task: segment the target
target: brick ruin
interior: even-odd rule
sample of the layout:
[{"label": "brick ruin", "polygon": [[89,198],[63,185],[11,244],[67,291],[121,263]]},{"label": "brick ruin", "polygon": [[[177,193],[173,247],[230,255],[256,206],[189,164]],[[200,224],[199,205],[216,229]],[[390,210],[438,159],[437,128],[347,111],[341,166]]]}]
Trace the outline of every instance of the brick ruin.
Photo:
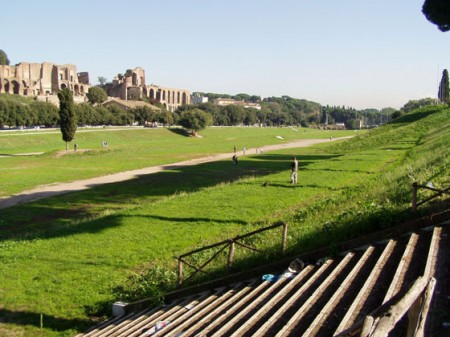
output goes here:
[{"label": "brick ruin", "polygon": [[[90,87],[88,72],[82,72],[78,73],[75,65],[68,64],[64,65],[58,65],[46,62],[42,63],[29,63],[23,62],[13,66],[7,65],[0,65],[0,93],[4,93],[35,97],[39,100],[46,101],[56,104],[60,104],[56,95],[64,88],[69,88],[72,92],[76,103],[87,102],[86,95]],[[166,109],[173,112],[181,105],[191,104],[190,93],[188,90],[171,88],[154,85],[146,85],[145,80],[145,70],[140,67],[127,70],[124,75],[120,74],[115,77],[111,83],[107,83],[103,86],[108,96],[119,98],[123,100],[138,100],[145,97],[152,102],[158,102],[164,105]]]},{"label": "brick ruin", "polygon": [[85,96],[89,89],[89,76],[87,72],[78,73],[75,65],[68,64],[62,65],[58,65],[46,62],[42,63],[31,63],[23,62],[13,66],[7,65],[0,65],[0,93],[5,93],[36,97],[41,100],[53,101],[58,98],[56,96],[63,88],[69,88],[73,93],[75,101],[80,102],[85,101]]},{"label": "brick ruin", "polygon": [[156,85],[146,85],[145,80],[145,69],[138,67],[133,69],[129,69],[123,74],[118,74],[111,83],[106,83],[103,87],[109,96],[119,98],[123,100],[137,100],[146,97],[152,102],[158,102],[164,105],[166,109],[173,112],[180,106],[190,104],[190,91],[183,89],[178,89],[158,86]]}]

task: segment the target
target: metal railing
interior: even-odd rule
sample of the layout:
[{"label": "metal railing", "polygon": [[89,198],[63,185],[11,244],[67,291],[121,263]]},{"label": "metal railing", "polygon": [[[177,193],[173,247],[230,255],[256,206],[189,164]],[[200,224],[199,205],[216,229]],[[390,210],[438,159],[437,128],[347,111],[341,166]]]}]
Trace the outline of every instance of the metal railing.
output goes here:
[{"label": "metal railing", "polygon": [[[253,251],[260,252],[261,251],[242,242],[242,240],[260,233],[280,227],[283,227],[282,234],[282,253],[285,254],[286,248],[287,232],[288,228],[287,224],[282,221],[271,226],[263,228],[257,230],[243,235],[239,235],[233,238],[222,241],[217,243],[202,247],[176,257],[178,261],[178,279],[177,283],[179,288],[182,283],[187,281],[200,272],[205,273],[204,268],[220,255],[219,254],[228,248],[227,267],[229,269],[231,268],[234,258],[236,245]],[[195,266],[195,265],[186,261],[186,257],[202,252],[206,250],[215,248],[223,246],[217,251],[205,262],[199,266]],[[184,264],[195,270],[185,279],[183,279],[183,264]]]},{"label": "metal railing", "polygon": [[[442,190],[429,186],[424,185],[420,185],[416,182],[415,181],[412,185],[412,211],[416,211],[418,206],[422,205],[444,194],[450,194],[450,187]],[[425,189],[433,191],[437,193],[419,202],[418,202],[417,198],[417,194],[419,189]]]}]

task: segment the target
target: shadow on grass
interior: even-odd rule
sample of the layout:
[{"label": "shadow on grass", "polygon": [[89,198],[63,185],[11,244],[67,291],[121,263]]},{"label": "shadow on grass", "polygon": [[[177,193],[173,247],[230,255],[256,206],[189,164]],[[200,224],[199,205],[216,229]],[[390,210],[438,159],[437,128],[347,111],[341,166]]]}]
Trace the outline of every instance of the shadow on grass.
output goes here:
[{"label": "shadow on grass", "polygon": [[221,223],[228,224],[232,222],[232,223],[236,223],[242,225],[244,225],[249,224],[245,221],[234,219],[225,220],[221,219],[204,218],[194,217],[185,218],[173,217],[168,217],[152,215],[146,215],[145,218],[149,218],[164,221],[187,223],[191,222],[195,223],[200,222],[208,222]]},{"label": "shadow on grass", "polygon": [[186,137],[190,137],[192,136],[190,132],[187,130],[183,128],[168,128],[169,131],[178,135]]},{"label": "shadow on grass", "polygon": [[[88,190],[69,193],[7,208],[0,211],[0,240],[12,239],[17,240],[28,240],[58,237],[80,233],[96,233],[111,227],[120,226],[120,220],[114,215],[103,215],[106,209],[110,213],[125,209],[133,208],[142,203],[150,203],[164,197],[182,193],[192,193],[202,189],[224,183],[230,183],[248,177],[262,177],[284,171],[290,170],[291,155],[273,154],[266,154],[245,157],[238,165],[233,165],[232,161],[219,161],[190,166],[179,167],[157,173],[142,175],[128,181],[91,186]],[[337,155],[302,155],[298,157],[301,167],[305,167],[311,163],[336,157]],[[205,218],[204,220],[213,222],[218,220]],[[180,222],[190,220],[179,218]],[[286,187],[292,187],[287,181]]]},{"label": "shadow on grass", "polygon": [[[45,330],[50,329],[54,331],[63,331],[73,329],[79,331],[85,330],[94,323],[90,320],[74,319],[68,319],[59,317],[49,316],[44,314],[42,317],[42,321],[43,325],[42,336],[46,336],[45,335]],[[23,325],[32,326],[40,330],[41,322],[41,314],[39,313],[28,312],[18,311],[12,311],[4,309],[0,309],[0,315],[2,324],[6,324],[11,323],[18,325]],[[38,336],[41,336],[39,333]]]}]

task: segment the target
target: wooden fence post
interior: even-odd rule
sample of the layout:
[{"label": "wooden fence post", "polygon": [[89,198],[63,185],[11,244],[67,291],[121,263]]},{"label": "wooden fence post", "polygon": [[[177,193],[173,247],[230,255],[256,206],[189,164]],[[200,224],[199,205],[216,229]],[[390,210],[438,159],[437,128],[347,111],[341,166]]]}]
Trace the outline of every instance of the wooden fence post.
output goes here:
[{"label": "wooden fence post", "polygon": [[234,240],[230,240],[230,245],[228,258],[227,265],[228,269],[230,269],[232,265],[233,259],[234,258],[235,244]]},{"label": "wooden fence post", "polygon": [[284,255],[286,253],[287,239],[287,235],[288,227],[287,223],[283,223],[282,243],[282,254]]},{"label": "wooden fence post", "polygon": [[417,211],[417,188],[418,190],[417,184],[418,186],[417,182],[414,182],[412,185],[412,211],[415,212]]},{"label": "wooden fence post", "polygon": [[180,287],[182,283],[182,276],[183,270],[182,259],[180,258],[178,258],[178,287]]}]

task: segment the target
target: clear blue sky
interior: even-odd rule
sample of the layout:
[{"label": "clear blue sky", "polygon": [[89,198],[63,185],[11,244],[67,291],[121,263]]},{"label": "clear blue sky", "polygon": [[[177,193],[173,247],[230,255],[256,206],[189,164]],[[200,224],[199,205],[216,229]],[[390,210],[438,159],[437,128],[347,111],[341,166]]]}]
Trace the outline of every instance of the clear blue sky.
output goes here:
[{"label": "clear blue sky", "polygon": [[140,65],[146,70],[146,83],[195,91],[233,94],[244,93],[260,95],[264,97],[285,95],[314,101],[322,104],[351,106],[358,109],[391,107],[399,108],[409,100],[436,96],[443,68],[450,68],[450,33],[442,33],[424,17],[421,11],[424,0],[179,0],[82,0],[72,1],[52,0],[30,1],[19,0],[11,1],[1,0],[2,31],[0,38],[0,48],[6,52],[12,64],[23,62],[52,62],[58,64],[75,64],[79,72],[89,71],[91,84],[97,84],[99,75],[110,81],[117,74]]}]

